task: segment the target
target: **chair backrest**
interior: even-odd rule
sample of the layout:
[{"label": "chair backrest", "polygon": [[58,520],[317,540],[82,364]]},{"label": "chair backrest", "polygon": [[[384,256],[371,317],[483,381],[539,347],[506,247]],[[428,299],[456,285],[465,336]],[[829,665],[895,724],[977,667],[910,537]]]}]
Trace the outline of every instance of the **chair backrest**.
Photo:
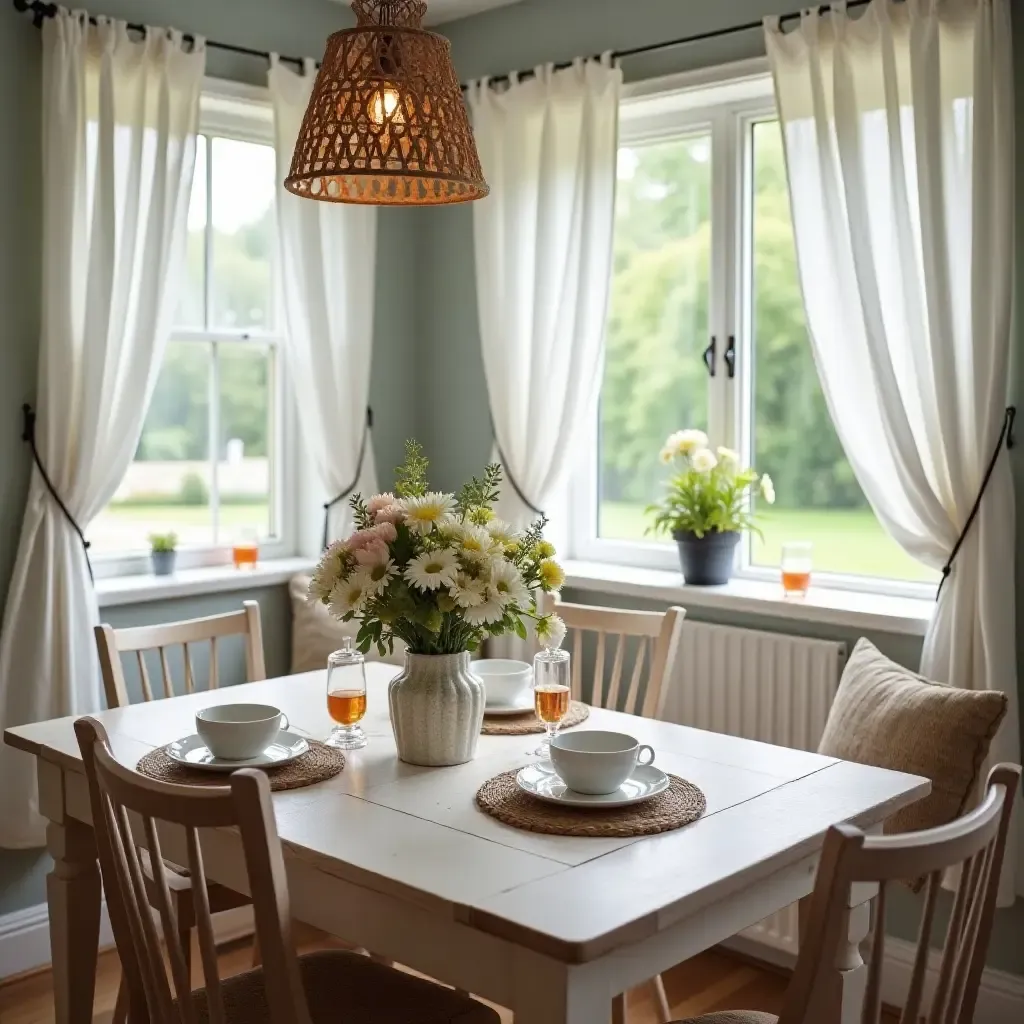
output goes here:
[{"label": "chair backrest", "polygon": [[[265,773],[246,768],[232,774],[226,787],[197,787],[167,784],[140,775],[115,761],[104,726],[93,718],[81,718],[74,723],[87,778],[102,879],[115,938],[135,1018],[148,1019],[138,1008],[146,1007],[149,1024],[197,1024],[197,1014],[170,895],[159,838],[168,823],[183,832],[205,988],[209,1024],[225,1024],[225,1015],[198,829],[237,826],[241,834],[263,966],[270,1024],[311,1024],[291,936],[286,875]],[[146,846],[157,896],[159,928],[150,907],[143,870],[136,844]],[[168,955],[166,965],[162,953],[161,938]]]},{"label": "chair backrest", "polygon": [[[829,1019],[823,1000],[828,999],[826,982],[845,936],[845,916],[852,884],[866,882],[878,884],[862,1024],[879,1024],[885,944],[885,907],[889,883],[927,877],[927,886],[910,986],[900,1024],[971,1024],[990,936],[1001,869],[1013,805],[1021,778],[1021,766],[1001,764],[990,771],[985,798],[975,810],[948,824],[933,829],[890,836],[868,836],[850,825],[839,825],[828,831],[801,942],[801,951],[778,1024],[796,1024]],[[938,894],[944,870],[960,866],[960,878],[943,944],[937,982],[930,1000],[926,1000],[925,981]]]},{"label": "chair backrest", "polygon": [[120,654],[134,653],[137,661],[143,699],[149,701],[155,698],[145,658],[146,651],[158,651],[164,697],[174,696],[175,689],[167,654],[167,648],[182,645],[184,670],[183,693],[195,692],[197,681],[189,645],[208,642],[210,646],[208,689],[218,687],[218,639],[233,635],[243,635],[247,681],[254,682],[266,679],[259,605],[254,601],[245,601],[240,611],[166,624],[116,629],[104,623],[95,627],[95,635],[108,707],[123,707],[130,703]]},{"label": "chair backrest", "polygon": [[[557,601],[553,609],[563,620],[572,639],[572,697],[582,700],[583,662],[583,638],[586,633],[596,634],[593,693],[588,696],[594,706],[657,718],[661,714],[666,694],[666,682],[672,675],[680,646],[685,609],[677,606],[670,607],[665,613],[626,610],[565,603]],[[623,689],[624,671],[628,671],[628,682]],[[641,684],[646,677],[646,687],[641,691]],[[605,672],[610,658],[611,672]]]}]

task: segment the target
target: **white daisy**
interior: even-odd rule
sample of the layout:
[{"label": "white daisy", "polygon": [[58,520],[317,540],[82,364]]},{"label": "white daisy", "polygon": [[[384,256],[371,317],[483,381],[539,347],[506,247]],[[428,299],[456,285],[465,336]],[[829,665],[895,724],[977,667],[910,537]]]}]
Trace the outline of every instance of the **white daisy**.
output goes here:
[{"label": "white daisy", "polygon": [[504,547],[518,543],[519,538],[519,533],[512,525],[501,519],[493,519],[487,525],[486,529],[492,539]]},{"label": "white daisy", "polygon": [[483,580],[476,579],[464,573],[459,573],[454,586],[449,589],[449,594],[457,606],[465,609],[479,606],[485,602],[485,584]]},{"label": "white daisy", "polygon": [[714,454],[708,448],[701,448],[694,452],[691,457],[691,463],[693,468],[698,472],[704,473],[709,472],[717,466],[718,462]]},{"label": "white daisy", "polygon": [[689,455],[695,451],[708,447],[708,437],[703,431],[692,429],[675,431],[667,439],[664,448],[681,455]]},{"label": "white daisy", "polygon": [[535,632],[537,639],[543,646],[551,648],[559,648],[566,635],[566,627],[564,622],[558,615],[552,614],[538,619],[535,625]]},{"label": "white daisy", "polygon": [[734,450],[723,446],[717,447],[717,454],[719,461],[723,464],[727,464],[734,467],[738,465],[740,460],[739,453]]},{"label": "white daisy", "polygon": [[338,540],[332,543],[322,557],[312,574],[306,597],[311,602],[323,602],[329,599],[332,590],[345,574],[346,562],[349,552],[346,542]]},{"label": "white daisy", "polygon": [[437,492],[431,492],[423,496],[404,499],[401,504],[406,514],[405,524],[410,531],[424,535],[429,534],[434,526],[444,524],[449,518],[455,507],[454,495]]},{"label": "white daisy", "polygon": [[488,589],[487,598],[482,604],[464,610],[463,617],[467,624],[474,626],[480,626],[500,621],[504,615],[504,606],[494,598],[493,592]]},{"label": "white daisy", "polygon": [[462,524],[455,532],[455,536],[463,553],[469,557],[478,561],[485,558],[498,547],[497,542],[485,528],[470,524]]},{"label": "white daisy", "polygon": [[363,608],[370,596],[366,572],[361,570],[354,573],[346,580],[339,582],[331,592],[329,608],[332,615],[341,618],[351,612],[358,612]]},{"label": "white daisy", "polygon": [[763,474],[760,481],[760,488],[761,494],[768,504],[774,504],[776,498],[776,494],[773,482],[771,478],[768,474]]},{"label": "white daisy", "polygon": [[362,569],[360,575],[364,577],[367,592],[370,597],[376,597],[383,593],[391,581],[397,574],[397,568],[393,560],[389,558],[384,562],[366,566]]},{"label": "white daisy", "polygon": [[412,559],[406,567],[404,576],[412,585],[423,591],[436,590],[443,586],[450,587],[455,584],[458,568],[455,552],[448,548],[430,552],[424,552]]},{"label": "white daisy", "polygon": [[517,568],[511,563],[503,559],[492,565],[489,591],[495,600],[504,606],[510,603],[525,606],[529,600],[529,592],[523,581]]}]

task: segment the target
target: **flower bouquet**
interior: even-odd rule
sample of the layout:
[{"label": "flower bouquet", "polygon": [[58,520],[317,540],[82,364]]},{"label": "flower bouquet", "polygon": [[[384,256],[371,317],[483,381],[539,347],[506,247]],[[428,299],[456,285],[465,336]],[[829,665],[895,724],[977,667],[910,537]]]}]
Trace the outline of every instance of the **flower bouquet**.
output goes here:
[{"label": "flower bouquet", "polygon": [[655,517],[647,532],[670,532],[678,545],[683,575],[687,584],[708,585],[727,583],[732,573],[735,547],[743,530],[757,530],[750,500],[755,491],[770,505],[775,501],[774,485],[768,474],[759,474],[751,467],[741,467],[739,453],[721,446],[714,453],[709,449],[707,435],[698,429],[679,430],[668,437],[660,453],[661,462],[678,467],[666,483],[666,494],[660,502],[650,505],[645,512]]},{"label": "flower bouquet", "polygon": [[376,495],[366,501],[358,494],[350,500],[356,529],[348,538],[331,543],[312,575],[309,594],[341,621],[357,621],[356,646],[365,653],[375,646],[381,655],[393,651],[396,637],[406,643],[406,670],[390,683],[389,702],[393,727],[401,758],[416,764],[455,764],[471,759],[481,727],[484,704],[483,686],[469,670],[469,656],[487,637],[515,633],[526,640],[530,622],[540,641],[557,647],[565,633],[558,616],[540,614],[537,593],[558,591],[565,579],[552,545],[543,539],[543,517],[521,532],[495,517],[493,510],[502,476],[499,465],[489,465],[482,478],[473,478],[455,495],[428,490],[427,463],[418,444],[407,441],[405,463],[397,470],[395,492]]}]

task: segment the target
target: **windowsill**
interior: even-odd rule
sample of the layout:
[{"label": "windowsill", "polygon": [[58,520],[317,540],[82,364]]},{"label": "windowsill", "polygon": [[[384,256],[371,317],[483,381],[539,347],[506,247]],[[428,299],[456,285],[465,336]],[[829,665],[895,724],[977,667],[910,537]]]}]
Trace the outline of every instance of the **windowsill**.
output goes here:
[{"label": "windowsill", "polygon": [[153,601],[251,589],[276,585],[286,582],[296,574],[311,571],[316,562],[308,558],[284,558],[264,561],[251,570],[237,570],[231,564],[181,570],[169,576],[157,576],[150,574],[125,576],[97,579],[95,586],[99,607],[108,607],[144,603]]},{"label": "windowsill", "polygon": [[872,630],[895,634],[925,636],[935,602],[927,599],[812,587],[804,599],[788,600],[780,596],[778,584],[758,580],[735,579],[722,586],[687,586],[679,573],[595,562],[567,561],[564,565],[566,576],[565,586],[576,590],[675,603],[685,607],[716,609],[762,616]]}]

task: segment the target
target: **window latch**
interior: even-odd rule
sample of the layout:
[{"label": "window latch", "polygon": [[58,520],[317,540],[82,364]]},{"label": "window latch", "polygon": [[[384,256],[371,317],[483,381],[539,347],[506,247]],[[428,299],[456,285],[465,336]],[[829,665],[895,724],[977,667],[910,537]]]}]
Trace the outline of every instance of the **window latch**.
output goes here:
[{"label": "window latch", "polygon": [[736,352],[735,335],[730,335],[723,356],[727,369],[727,375],[729,379],[735,378],[736,362]]},{"label": "window latch", "polygon": [[716,373],[716,349],[717,345],[715,336],[712,336],[709,344],[703,352],[702,359],[710,377],[714,377]]}]

